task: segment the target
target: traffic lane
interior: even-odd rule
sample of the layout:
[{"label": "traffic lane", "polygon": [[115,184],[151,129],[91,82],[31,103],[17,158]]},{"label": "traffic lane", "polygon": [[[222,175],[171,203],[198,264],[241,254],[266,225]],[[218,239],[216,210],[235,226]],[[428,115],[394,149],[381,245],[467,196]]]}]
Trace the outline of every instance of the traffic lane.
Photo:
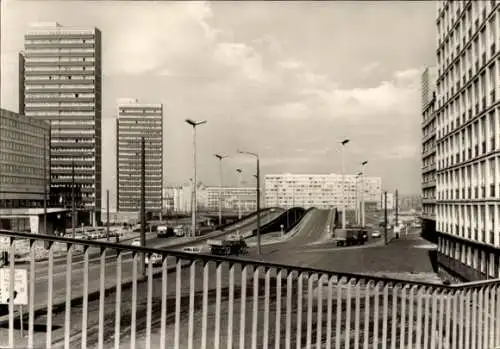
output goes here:
[{"label": "traffic lane", "polygon": [[386,272],[403,273],[433,273],[434,271],[429,254],[429,249],[422,247],[419,241],[411,240],[396,240],[387,245],[367,247],[337,248],[329,250],[316,250],[314,249],[289,252],[291,251],[278,250],[263,256],[265,261],[330,270],[331,271],[354,273]]},{"label": "traffic lane", "polygon": [[[61,260],[54,260],[53,272],[55,283],[61,281],[57,278],[61,278],[65,279],[67,263],[66,256]],[[147,244],[151,247],[163,248],[175,247],[175,244],[169,244],[175,241],[176,238],[152,238],[147,241]],[[35,267],[37,280],[43,281],[47,279],[48,271],[48,261],[43,262],[37,262]],[[100,261],[100,249],[96,248],[91,248],[89,251],[89,267],[94,268],[98,268]],[[76,254],[72,256],[72,272],[80,272],[84,267],[84,258],[83,254]],[[108,250],[106,257],[106,263],[112,262],[117,257],[113,252]],[[122,257],[124,260],[132,258],[132,252],[123,252]],[[16,266],[16,267],[29,270],[29,264],[22,263]],[[247,226],[251,228],[251,223]],[[226,233],[230,233],[231,230]]]},{"label": "traffic lane", "polygon": [[273,251],[279,248],[279,249],[288,250],[304,246],[309,243],[314,242],[321,238],[328,222],[328,210],[314,210],[310,216],[306,216],[306,221],[299,227],[300,231],[296,232],[294,236],[287,240],[263,247],[263,253],[270,253],[265,251]]},{"label": "traffic lane", "polygon": [[[190,242],[186,242],[176,245],[167,245],[159,243],[153,247],[155,248],[176,249],[181,247],[194,246],[202,244],[205,244],[207,240],[211,239],[215,239],[224,237],[228,235],[236,233],[238,230],[242,234],[257,228],[257,224],[256,220],[241,226],[235,227],[229,230],[219,231],[207,234],[200,238]],[[281,213],[273,212],[269,214],[261,217],[261,226],[266,224],[277,218]]]},{"label": "traffic lane", "polygon": [[[202,262],[198,261],[192,264],[188,261],[181,261],[180,273],[178,274],[179,268],[174,258],[169,258],[166,263],[169,270],[167,277],[167,294],[170,298],[176,295],[176,290],[179,286],[182,296],[187,296],[192,288],[196,294],[203,291],[205,269]],[[234,276],[234,285],[240,285],[242,278],[242,268],[240,264],[230,266],[226,263],[222,263],[219,268],[221,288],[229,287],[230,269],[233,268]],[[66,293],[66,282],[65,275],[59,275],[58,279],[54,281],[54,286],[50,298],[56,303],[64,301]],[[35,289],[35,309],[47,304],[48,299],[47,280],[37,281]],[[81,270],[71,273],[71,292],[72,298],[83,296],[83,274]],[[217,263],[211,262],[206,270],[208,289],[212,290],[216,288],[218,281]],[[89,267],[89,293],[100,289],[100,272],[98,266]],[[116,261],[105,265],[105,288],[116,286]],[[162,290],[161,267],[156,267],[152,269],[160,274],[153,278],[153,298],[161,298]],[[124,260],[122,266],[122,282],[132,281],[132,260]],[[145,300],[147,295],[146,283],[138,283],[138,299]],[[123,289],[122,294],[122,299],[127,302],[131,297],[131,289]],[[249,286],[254,274],[251,267],[247,273],[247,284]],[[108,304],[115,296],[115,291],[106,296]],[[259,273],[260,278],[264,277],[264,273],[260,268]],[[114,312],[114,306],[105,308],[111,308]]]}]

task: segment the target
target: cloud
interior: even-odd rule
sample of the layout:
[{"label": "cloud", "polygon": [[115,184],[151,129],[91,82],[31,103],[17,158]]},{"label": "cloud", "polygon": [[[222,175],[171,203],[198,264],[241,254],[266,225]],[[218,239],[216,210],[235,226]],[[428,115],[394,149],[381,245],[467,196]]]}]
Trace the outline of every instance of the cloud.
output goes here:
[{"label": "cloud", "polygon": [[410,69],[396,71],[394,74],[394,77],[399,80],[412,80],[420,77],[422,70],[419,68],[408,68]]},{"label": "cloud", "polygon": [[361,73],[366,74],[367,74],[373,71],[380,66],[380,63],[378,62],[372,62],[366,65],[361,68]]}]

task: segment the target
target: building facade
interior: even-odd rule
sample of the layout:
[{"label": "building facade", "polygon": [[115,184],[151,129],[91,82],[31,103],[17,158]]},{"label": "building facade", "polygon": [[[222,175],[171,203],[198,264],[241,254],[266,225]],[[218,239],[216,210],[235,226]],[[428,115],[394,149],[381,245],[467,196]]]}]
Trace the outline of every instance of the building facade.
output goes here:
[{"label": "building facade", "polygon": [[2,109],[0,110],[0,207],[10,209],[43,207],[44,195],[49,193],[48,189],[50,170],[50,124],[42,120],[39,120]]},{"label": "building facade", "polygon": [[207,200],[207,209],[211,211],[215,211],[219,210],[219,203],[222,202],[222,209],[224,210],[237,211],[240,206],[241,208],[241,212],[251,212],[256,211],[257,205],[257,196],[255,187],[220,187],[214,186],[205,188]]},{"label": "building facade", "polygon": [[[265,176],[265,203],[266,207],[282,207],[286,208],[297,207],[309,208],[313,207],[320,208],[325,208],[342,207],[343,194],[342,175],[336,174],[270,174]],[[356,208],[356,203],[361,197],[361,187],[363,186],[365,202],[370,202],[377,203],[380,199],[381,193],[382,181],[380,177],[363,177],[363,185],[361,182],[361,177],[354,175],[345,175],[344,181],[346,204],[346,208],[351,210]]]},{"label": "building facade", "polygon": [[39,120],[49,121],[51,125],[50,178],[51,190],[62,192],[71,192],[72,174],[72,167],[75,167],[75,182],[82,192],[81,204],[77,209],[88,213],[88,222],[95,225],[100,222],[101,200],[101,32],[96,28],[63,27],[57,23],[40,23],[32,25],[25,36],[24,52],[20,56],[20,104],[20,113]]},{"label": "building facade", "polygon": [[140,210],[141,158],[141,137],[145,139],[145,202],[146,210],[150,212],[161,212],[163,205],[162,195],[163,187],[163,105],[139,103],[137,99],[119,99],[116,122],[117,137],[117,149],[116,153],[117,159],[117,211],[125,211],[132,212]]},{"label": "building facade", "polygon": [[167,185],[163,190],[163,205],[164,209],[168,212],[187,212],[190,211],[183,206],[184,196],[183,185]]},{"label": "building facade", "polygon": [[463,279],[475,279],[499,276],[500,216],[500,112],[499,108],[500,54],[500,1],[439,1],[437,11],[437,62],[438,76],[436,88],[436,154],[437,188],[436,228],[438,236],[438,260],[443,269]]},{"label": "building facade", "polygon": [[436,121],[435,104],[436,68],[425,68],[422,77],[422,169],[422,223],[423,235],[432,241],[436,241],[435,231],[436,217]]}]

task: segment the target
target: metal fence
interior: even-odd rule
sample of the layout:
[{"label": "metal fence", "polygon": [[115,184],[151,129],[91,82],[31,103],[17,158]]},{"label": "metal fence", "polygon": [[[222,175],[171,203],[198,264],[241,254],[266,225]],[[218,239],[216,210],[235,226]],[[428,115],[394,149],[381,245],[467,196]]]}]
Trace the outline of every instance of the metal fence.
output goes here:
[{"label": "metal fence", "polygon": [[[6,347],[41,348],[171,348],[265,348],[392,348],[428,348],[485,349],[500,346],[500,281],[494,280],[456,285],[441,285],[294,267],[248,260],[217,257],[99,242],[80,241],[65,238],[6,232],[0,234],[10,240],[9,255],[14,257],[20,241],[29,241],[30,263],[17,265],[12,257],[6,269],[12,276],[17,269],[27,269],[28,287],[27,307],[21,311],[20,306],[14,304],[23,291],[14,291],[23,281],[8,277],[8,308],[0,319],[7,339]],[[143,254],[150,255],[156,253],[162,256],[158,265],[148,264],[143,277],[141,259]],[[47,260],[36,260],[37,244],[47,248]],[[20,336],[22,322],[27,322],[27,336]]]}]

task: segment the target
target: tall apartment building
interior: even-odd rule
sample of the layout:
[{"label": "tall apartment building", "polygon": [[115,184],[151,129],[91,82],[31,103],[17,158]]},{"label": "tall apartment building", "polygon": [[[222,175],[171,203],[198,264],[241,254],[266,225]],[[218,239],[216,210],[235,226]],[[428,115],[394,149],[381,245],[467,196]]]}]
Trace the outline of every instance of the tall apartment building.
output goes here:
[{"label": "tall apartment building", "polygon": [[423,235],[430,240],[436,241],[435,231],[436,217],[435,215],[436,211],[436,121],[435,104],[436,68],[434,67],[425,69],[422,75],[422,85],[421,87],[422,93],[422,159],[422,223]]},{"label": "tall apartment building", "polygon": [[500,1],[439,1],[437,11],[437,65],[438,73],[436,97],[436,143],[437,197],[436,228],[438,236],[438,262],[455,277],[471,279],[499,276],[500,216],[500,110],[499,104],[500,58]]},{"label": "tall apartment building", "polygon": [[56,192],[58,196],[71,191],[73,165],[75,170],[75,183],[82,196],[81,204],[77,209],[87,213],[88,222],[95,225],[100,222],[101,200],[101,32],[96,28],[63,27],[57,23],[41,23],[32,25],[25,36],[25,50],[20,56],[20,113],[39,120],[49,121],[51,125],[51,149],[50,153],[51,193]]},{"label": "tall apartment building", "polygon": [[149,104],[141,103],[136,99],[119,99],[116,122],[117,139],[117,211],[136,211],[140,209],[141,152],[141,137],[145,139],[145,201],[146,210],[150,212],[161,212],[163,205],[162,199],[163,181],[163,104]]},{"label": "tall apartment building", "polygon": [[50,165],[50,124],[46,122],[12,112],[4,109],[0,109],[0,208],[20,208],[43,207],[45,188],[49,183]]},{"label": "tall apartment building", "polygon": [[183,211],[187,212],[189,210],[184,210],[182,205],[183,201],[183,197],[184,193],[182,185],[169,185],[163,188],[163,207],[169,212],[183,212]]},{"label": "tall apartment building", "polygon": [[[313,207],[320,208],[342,207],[343,196],[342,175],[336,174],[270,174],[265,176],[265,201],[266,207],[283,207],[288,208],[296,206],[307,208]],[[356,208],[357,197],[361,198],[361,179],[355,175],[345,175],[344,183],[346,204],[346,208],[351,210]],[[365,202],[371,202],[376,203],[380,200],[382,181],[380,177],[363,177],[364,196]]]}]

